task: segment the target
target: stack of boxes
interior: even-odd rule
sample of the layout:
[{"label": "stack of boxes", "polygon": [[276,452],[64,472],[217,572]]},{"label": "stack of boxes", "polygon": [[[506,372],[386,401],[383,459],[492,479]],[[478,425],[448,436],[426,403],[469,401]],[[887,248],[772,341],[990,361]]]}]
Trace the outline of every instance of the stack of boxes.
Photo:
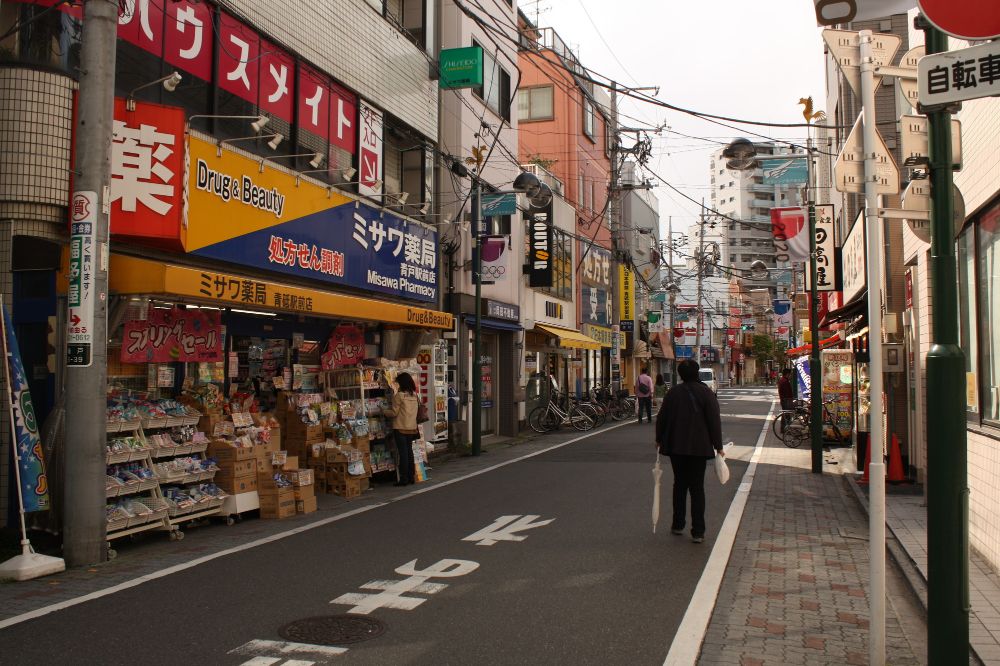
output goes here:
[{"label": "stack of boxes", "polygon": [[316,485],[321,491],[350,499],[360,496],[362,492],[370,487],[371,467],[368,437],[355,437],[352,441],[353,446],[335,444],[331,441],[313,445],[310,450],[309,466],[313,471]]},{"label": "stack of boxes", "polygon": [[314,487],[314,478],[312,470],[299,468],[298,456],[288,455],[285,450],[272,453],[267,467],[258,471],[257,478],[261,517],[279,519],[299,514],[311,513],[317,510],[317,505]]}]

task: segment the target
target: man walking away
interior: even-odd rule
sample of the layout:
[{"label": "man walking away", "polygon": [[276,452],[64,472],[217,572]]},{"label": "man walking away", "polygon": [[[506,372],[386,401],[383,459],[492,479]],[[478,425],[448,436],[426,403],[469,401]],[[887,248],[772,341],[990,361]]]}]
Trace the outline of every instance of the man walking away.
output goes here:
[{"label": "man walking away", "polygon": [[648,423],[652,423],[652,411],[653,381],[649,374],[647,368],[643,367],[640,374],[636,380],[635,391],[637,397],[638,415],[638,423],[641,424],[644,410],[645,411]]},{"label": "man walking away", "polygon": [[794,391],[790,380],[791,372],[791,368],[783,368],[781,372],[781,377],[778,382],[778,394],[782,410],[789,410],[793,409],[794,399]]},{"label": "man walking away", "polygon": [[704,479],[707,461],[716,455],[724,456],[722,441],[720,407],[716,395],[699,378],[699,364],[690,358],[678,364],[678,371],[682,382],[668,391],[659,412],[655,429],[655,440],[659,453],[670,457],[674,477],[673,494],[673,517],[671,529],[673,534],[683,534],[686,522],[687,495],[691,495],[691,536],[694,543],[703,543],[706,529]]}]

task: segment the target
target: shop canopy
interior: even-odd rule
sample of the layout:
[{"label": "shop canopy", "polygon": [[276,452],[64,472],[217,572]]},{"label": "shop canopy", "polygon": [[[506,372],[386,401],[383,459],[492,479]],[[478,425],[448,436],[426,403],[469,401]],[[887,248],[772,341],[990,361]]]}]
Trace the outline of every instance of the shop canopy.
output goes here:
[{"label": "shop canopy", "polygon": [[168,264],[119,255],[112,255],[109,273],[109,285],[112,292],[124,295],[156,296],[210,303],[253,311],[280,311],[311,316],[345,318],[406,325],[417,328],[451,329],[454,321],[451,314],[425,308],[283,284],[210,270]]},{"label": "shop canopy", "polygon": [[547,324],[536,324],[536,329],[540,330],[546,334],[557,338],[561,347],[573,349],[599,350],[603,347],[600,342],[578,331]]},{"label": "shop canopy", "polygon": [[863,292],[861,296],[850,303],[829,312],[825,316],[820,322],[820,328],[830,326],[836,323],[850,321],[859,316],[863,317],[867,317],[867,292]]},{"label": "shop canopy", "polygon": [[[789,349],[785,351],[786,356],[797,356],[811,353],[813,348],[813,344],[808,344]],[[820,341],[820,349],[832,347],[844,340],[839,334],[835,335]]]}]

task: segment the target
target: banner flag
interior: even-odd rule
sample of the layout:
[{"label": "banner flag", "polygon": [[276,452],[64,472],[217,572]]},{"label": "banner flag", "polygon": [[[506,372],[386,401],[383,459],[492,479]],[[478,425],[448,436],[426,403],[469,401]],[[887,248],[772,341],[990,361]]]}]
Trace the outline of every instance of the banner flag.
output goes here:
[{"label": "banner flag", "polygon": [[6,339],[5,346],[7,357],[10,398],[13,412],[14,443],[20,480],[23,509],[26,513],[50,509],[47,478],[45,470],[42,447],[30,393],[11,319],[7,307],[3,305],[3,316]]},{"label": "banner flag", "polygon": [[772,208],[770,214],[777,262],[801,262],[808,261],[810,254],[810,241],[808,229],[807,210],[802,207],[788,207],[784,208]]}]

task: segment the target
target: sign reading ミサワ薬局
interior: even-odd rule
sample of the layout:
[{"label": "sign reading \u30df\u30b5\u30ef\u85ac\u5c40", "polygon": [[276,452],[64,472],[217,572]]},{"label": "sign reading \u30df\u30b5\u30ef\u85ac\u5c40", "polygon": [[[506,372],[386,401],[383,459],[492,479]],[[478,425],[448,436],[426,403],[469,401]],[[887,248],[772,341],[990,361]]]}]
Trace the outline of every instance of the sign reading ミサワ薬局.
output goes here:
[{"label": "sign reading \u30df\u30b5\u30ef\u85ac\u5c40", "polygon": [[434,229],[336,193],[275,169],[259,170],[259,162],[223,149],[220,157],[213,144],[192,137],[189,147],[191,161],[186,249],[189,253],[247,266],[430,303],[437,299],[438,237]]}]

